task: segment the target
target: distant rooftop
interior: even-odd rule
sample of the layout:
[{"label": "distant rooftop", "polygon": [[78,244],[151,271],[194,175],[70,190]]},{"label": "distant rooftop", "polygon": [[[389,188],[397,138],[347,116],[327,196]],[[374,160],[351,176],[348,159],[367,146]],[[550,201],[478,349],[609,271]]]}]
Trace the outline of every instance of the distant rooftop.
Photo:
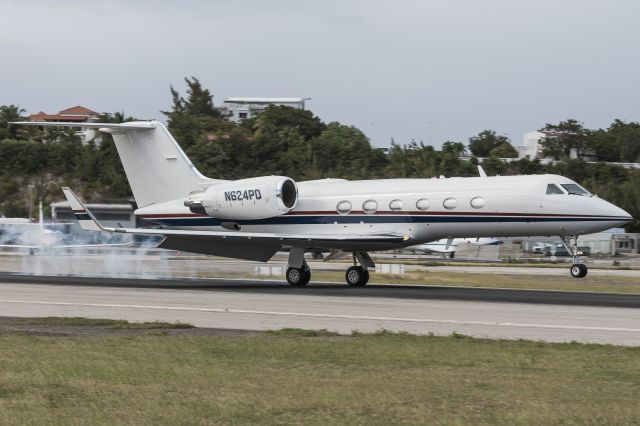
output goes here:
[{"label": "distant rooftop", "polygon": [[30,121],[64,121],[85,122],[95,118],[99,115],[98,113],[80,105],[79,105],[59,111],[57,114],[48,114],[42,111],[30,115]]},{"label": "distant rooftop", "polygon": [[253,104],[262,103],[298,103],[303,102],[311,98],[269,98],[247,97],[229,97],[223,99],[223,103],[255,103]]}]

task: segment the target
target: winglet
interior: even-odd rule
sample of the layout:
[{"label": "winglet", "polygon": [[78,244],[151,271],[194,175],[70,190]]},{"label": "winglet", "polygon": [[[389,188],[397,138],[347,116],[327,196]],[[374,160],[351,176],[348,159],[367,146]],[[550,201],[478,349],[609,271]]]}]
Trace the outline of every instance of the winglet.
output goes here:
[{"label": "winglet", "polygon": [[487,177],[487,175],[485,171],[484,170],[481,165],[477,165],[478,170],[480,178],[481,177]]},{"label": "winglet", "polygon": [[63,187],[62,189],[66,198],[70,205],[73,213],[80,225],[82,229],[87,230],[112,232],[114,230],[103,227],[85,206],[71,189],[67,187]]}]

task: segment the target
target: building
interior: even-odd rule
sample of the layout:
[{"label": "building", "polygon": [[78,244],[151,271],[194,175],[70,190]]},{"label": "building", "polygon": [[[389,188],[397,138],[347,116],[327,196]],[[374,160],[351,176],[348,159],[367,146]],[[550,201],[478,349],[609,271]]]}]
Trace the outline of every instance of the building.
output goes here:
[{"label": "building", "polygon": [[[102,224],[109,227],[134,227],[138,226],[134,212],[135,209],[132,203],[125,203],[121,204],[87,204],[87,207]],[[51,218],[54,223],[78,223],[67,200],[60,202],[55,202],[50,204],[51,210]]]},{"label": "building", "polygon": [[79,105],[60,111],[55,114],[48,114],[42,111],[35,114],[31,114],[29,117],[29,121],[65,122],[77,122],[79,123],[96,121],[99,115],[98,113],[87,108]]},{"label": "building", "polygon": [[[62,122],[77,122],[79,125],[76,134],[80,139],[82,143],[87,143],[91,140],[95,140],[96,134],[94,130],[81,127],[82,123],[96,122],[100,114],[85,107],[79,105],[60,111],[55,114],[48,114],[42,111],[29,116],[29,121]],[[96,140],[96,142],[100,142],[100,140]]]},{"label": "building", "polygon": [[531,131],[523,135],[522,145],[516,147],[519,155],[518,158],[525,158],[534,159],[539,157],[541,153],[541,148],[540,143],[541,139],[545,137],[545,133],[538,131]]},{"label": "building", "polygon": [[269,106],[285,106],[300,109],[305,109],[305,102],[311,98],[252,98],[230,97],[224,99],[222,106],[215,107],[224,113],[229,115],[229,119],[237,123],[245,119],[251,118],[263,111]]}]

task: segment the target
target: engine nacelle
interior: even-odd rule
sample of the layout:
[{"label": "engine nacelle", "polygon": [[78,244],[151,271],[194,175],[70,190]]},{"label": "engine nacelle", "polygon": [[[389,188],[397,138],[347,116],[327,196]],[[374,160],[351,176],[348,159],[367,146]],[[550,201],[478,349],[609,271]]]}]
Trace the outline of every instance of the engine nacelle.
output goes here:
[{"label": "engine nacelle", "polygon": [[265,176],[245,179],[214,185],[199,193],[192,193],[184,203],[192,212],[222,219],[235,220],[248,220],[269,218],[287,213],[296,206],[298,199],[297,186],[292,179],[282,176]]}]

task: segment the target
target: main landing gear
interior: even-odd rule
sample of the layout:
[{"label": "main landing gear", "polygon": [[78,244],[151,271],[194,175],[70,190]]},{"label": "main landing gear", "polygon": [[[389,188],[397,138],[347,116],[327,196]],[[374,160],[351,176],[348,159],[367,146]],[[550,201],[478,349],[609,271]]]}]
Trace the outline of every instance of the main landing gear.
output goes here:
[{"label": "main landing gear", "polygon": [[311,276],[311,272],[309,267],[307,263],[303,261],[303,265],[301,268],[289,267],[286,272],[286,278],[288,283],[293,286],[304,286],[309,283]]},{"label": "main landing gear", "polygon": [[367,252],[354,252],[352,253],[354,265],[348,268],[345,274],[345,279],[349,287],[361,287],[367,285],[369,278],[369,273],[368,268],[375,268],[375,264]]},{"label": "main landing gear", "polygon": [[562,243],[572,257],[572,262],[573,264],[570,269],[571,276],[574,278],[582,278],[586,276],[588,272],[588,269],[586,265],[580,262],[580,256],[582,253],[578,248],[577,244],[578,236],[561,236]]},{"label": "main landing gear", "polygon": [[[293,286],[304,286],[309,283],[311,276],[310,268],[304,259],[304,249],[292,248],[289,255],[288,266],[286,273],[286,278],[288,283]],[[368,268],[374,268],[375,264],[367,252],[353,252],[353,261],[354,265],[348,268],[345,274],[345,279],[348,286],[355,287],[361,287],[366,285],[369,279],[369,273]]]}]

